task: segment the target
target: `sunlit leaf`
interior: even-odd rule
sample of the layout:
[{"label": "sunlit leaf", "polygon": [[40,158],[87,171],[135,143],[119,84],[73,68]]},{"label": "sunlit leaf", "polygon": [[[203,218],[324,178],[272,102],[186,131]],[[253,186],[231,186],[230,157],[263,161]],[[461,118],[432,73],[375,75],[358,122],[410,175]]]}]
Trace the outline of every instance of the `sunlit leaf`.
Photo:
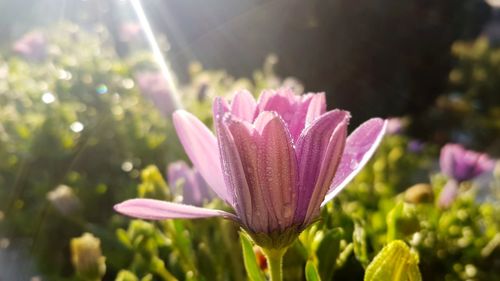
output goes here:
[{"label": "sunlit leaf", "polygon": [[312,261],[310,259],[306,264],[305,274],[306,276],[306,280],[309,281],[320,281],[321,279],[318,272],[316,267]]}]

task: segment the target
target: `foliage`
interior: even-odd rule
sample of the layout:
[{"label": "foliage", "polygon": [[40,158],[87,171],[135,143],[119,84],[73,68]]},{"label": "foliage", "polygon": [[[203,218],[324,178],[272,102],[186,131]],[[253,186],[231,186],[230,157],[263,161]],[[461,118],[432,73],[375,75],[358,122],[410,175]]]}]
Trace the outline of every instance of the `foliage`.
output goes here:
[{"label": "foliage", "polygon": [[498,93],[500,77],[500,47],[490,44],[487,38],[481,37],[473,41],[458,41],[453,44],[452,49],[456,64],[449,74],[449,92],[441,96],[437,99],[434,107],[429,110],[422,121],[427,129],[429,136],[436,141],[441,142],[452,140],[466,144],[471,147],[481,150],[486,150],[495,155],[500,155],[498,136],[500,132],[500,97]]},{"label": "foliage", "polygon": [[[101,27],[86,31],[68,23],[49,30],[41,30],[47,39],[47,57],[35,61],[5,52],[0,58],[0,175],[0,234],[31,249],[41,274],[48,280],[79,280],[71,264],[70,239],[89,232],[98,237],[107,266],[103,280],[244,280],[261,280],[269,271],[261,250],[251,244],[232,222],[219,219],[193,220],[168,220],[154,223],[126,218],[113,212],[112,205],[127,198],[140,197],[175,200],[163,174],[167,163],[180,159],[187,160],[177,140],[171,121],[155,109],[154,101],[141,94],[133,79],[140,71],[154,71],[155,67],[147,52],[139,48],[126,57],[120,57],[114,53],[108,34]],[[405,243],[404,251],[420,256],[418,265],[423,280],[498,280],[500,275],[495,265],[500,264],[500,208],[499,203],[500,173],[475,181],[462,183],[458,199],[447,209],[438,208],[436,201],[447,179],[436,169],[438,147],[428,143],[421,143],[402,134],[393,134],[386,137],[372,160],[338,197],[324,208],[319,221],[303,232],[284,257],[284,280],[362,280],[380,260],[395,243]],[[183,106],[211,125],[211,105],[214,95],[231,95],[234,90],[245,88],[256,94],[262,89],[287,85],[299,92],[304,88],[292,78],[282,80],[273,73],[276,58],[270,57],[251,79],[235,79],[223,71],[207,71],[194,62],[189,69],[190,82],[179,86]],[[490,64],[497,52],[478,44],[479,55],[472,55],[469,49],[458,50],[464,100],[493,99],[495,70]],[[497,109],[494,101],[469,114],[457,115],[462,121],[470,117],[475,120],[470,124],[485,124],[485,132],[496,132]],[[482,82],[471,78],[477,67],[493,77]],[[472,140],[490,140],[491,134],[469,134]],[[221,201],[213,200],[204,207],[226,208]],[[389,259],[382,262],[390,267],[396,263]],[[462,131],[464,123],[454,123]]]}]

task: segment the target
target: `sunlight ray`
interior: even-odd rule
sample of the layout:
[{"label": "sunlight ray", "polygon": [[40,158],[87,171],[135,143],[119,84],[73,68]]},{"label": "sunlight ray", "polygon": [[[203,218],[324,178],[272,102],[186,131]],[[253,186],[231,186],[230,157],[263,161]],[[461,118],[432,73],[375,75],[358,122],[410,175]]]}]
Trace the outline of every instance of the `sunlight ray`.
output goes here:
[{"label": "sunlight ray", "polygon": [[166,60],[161,51],[145,13],[140,0],[129,0],[138,18],[140,24],[146,36],[146,38],[152,50],[154,58],[160,68],[160,70],[165,78],[170,90],[170,97],[174,108],[176,109],[183,108],[180,99],[179,94],[172,72],[167,64]]}]

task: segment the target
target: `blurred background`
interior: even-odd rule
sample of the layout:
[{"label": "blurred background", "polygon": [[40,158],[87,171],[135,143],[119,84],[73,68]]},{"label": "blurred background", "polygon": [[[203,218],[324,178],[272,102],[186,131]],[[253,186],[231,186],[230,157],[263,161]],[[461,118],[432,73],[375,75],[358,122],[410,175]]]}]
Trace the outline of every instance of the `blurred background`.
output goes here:
[{"label": "blurred background", "polygon": [[[155,194],[158,183],[147,186],[157,173],[165,175],[167,163],[181,159],[188,161],[178,142],[169,119],[171,112],[178,107],[188,108],[209,125],[211,99],[217,95],[230,95],[233,90],[247,88],[257,95],[262,88],[290,87],[299,92],[326,92],[329,107],[349,110],[353,114],[351,129],[370,117],[402,117],[406,134],[415,146],[426,144],[430,154],[436,155],[437,147],[448,142],[456,142],[498,157],[500,153],[500,10],[498,1],[469,0],[411,1],[381,0],[376,1],[222,0],[205,1],[149,0],[145,1],[109,0],[0,0],[0,280],[73,280],[69,240],[87,231],[99,237],[108,262],[107,280],[113,280],[119,268],[125,268],[132,258],[122,253],[129,251],[115,237],[116,229],[125,225],[126,219],[113,214],[112,204],[136,195],[139,182],[139,194]],[[426,176],[435,161],[397,183],[403,188]],[[145,170],[150,164],[159,167],[159,171]]]}]

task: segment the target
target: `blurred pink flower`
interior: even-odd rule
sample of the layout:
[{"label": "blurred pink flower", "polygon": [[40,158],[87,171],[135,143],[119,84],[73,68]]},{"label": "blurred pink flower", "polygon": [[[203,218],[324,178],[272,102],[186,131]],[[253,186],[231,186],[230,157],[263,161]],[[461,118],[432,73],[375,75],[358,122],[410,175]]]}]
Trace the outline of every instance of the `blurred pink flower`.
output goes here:
[{"label": "blurred pink flower", "polygon": [[[189,167],[184,161],[177,161],[168,165],[167,172],[168,183],[174,194],[182,194],[182,202],[185,204],[197,206],[202,206],[204,202],[212,199],[214,195],[210,188],[199,172],[194,169]],[[182,190],[178,190],[181,186]]]},{"label": "blurred pink flower", "polygon": [[47,53],[47,44],[44,34],[37,31],[33,31],[26,34],[14,43],[13,50],[17,53],[28,59],[35,60],[42,60],[46,57]]},{"label": "blurred pink flower", "polygon": [[439,201],[439,205],[443,207],[448,207],[455,199],[458,194],[458,187],[460,182],[471,180],[483,173],[488,171],[492,171],[495,165],[495,161],[486,154],[464,149],[464,147],[458,144],[447,144],[441,149],[440,160],[440,166],[442,173],[449,177],[448,181],[440,195]]},{"label": "blurred pink flower", "polygon": [[378,118],[368,120],[347,137],[347,128],[350,115],[348,111],[334,110],[327,112],[324,93],[296,96],[291,90],[264,91],[257,101],[248,91],[238,92],[230,104],[218,96],[214,102],[214,119],[217,137],[200,121],[190,113],[180,110],[175,112],[173,117],[178,136],[193,164],[213,189],[216,194],[235,210],[235,214],[222,211],[148,199],[132,199],[114,206],[118,212],[134,217],[159,220],[173,218],[195,218],[220,216],[237,221],[254,239],[257,244],[269,248],[281,248],[290,244],[300,232],[318,218],[321,207],[338,194],[362,168],[373,154],[385,132],[386,122]]},{"label": "blurred pink flower", "polygon": [[387,130],[386,134],[387,133],[389,135],[394,135],[402,133],[402,132],[404,128],[404,122],[402,118],[394,117],[388,119]]},{"label": "blurred pink flower", "polygon": [[126,22],[122,24],[121,25],[119,29],[119,37],[121,41],[128,42],[133,41],[139,38],[140,37],[142,28],[139,23],[135,22]]},{"label": "blurred pink flower", "polygon": [[486,154],[473,151],[467,150],[462,146],[458,144],[447,144],[441,149],[440,162],[441,171],[449,177],[454,179],[459,182],[470,180],[487,171],[492,171],[494,167],[495,161]]},{"label": "blurred pink flower", "polygon": [[136,75],[136,81],[140,90],[144,96],[150,99],[157,108],[164,116],[169,117],[173,111],[174,107],[171,100],[169,87],[163,75],[159,72],[141,72]]}]

